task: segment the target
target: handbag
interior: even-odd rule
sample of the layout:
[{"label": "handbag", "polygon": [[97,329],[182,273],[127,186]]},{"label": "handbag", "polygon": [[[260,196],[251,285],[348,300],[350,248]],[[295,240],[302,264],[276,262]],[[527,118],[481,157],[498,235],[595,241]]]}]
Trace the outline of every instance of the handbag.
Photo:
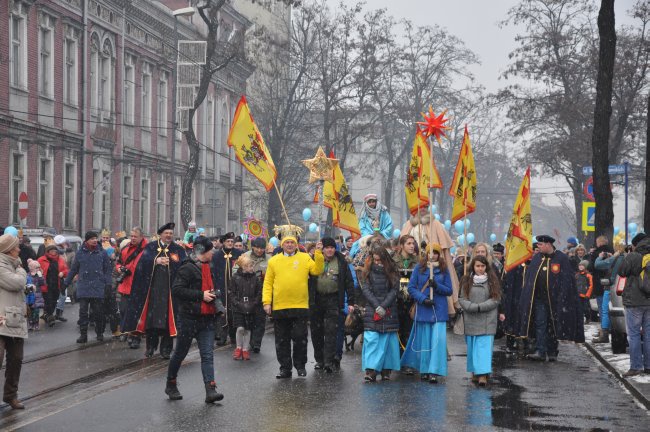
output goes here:
[{"label": "handbag", "polygon": [[616,295],[621,296],[624,290],[626,283],[626,277],[623,277],[619,276],[616,281],[615,289]]},{"label": "handbag", "polygon": [[[415,319],[417,303],[418,302],[414,301],[409,310],[409,316],[411,320],[414,320]],[[424,290],[429,287],[429,281],[427,281],[421,290],[422,293],[424,293]]]},{"label": "handbag", "polygon": [[457,335],[465,335],[464,316],[463,311],[459,309],[456,313],[456,318],[453,327],[453,333]]}]

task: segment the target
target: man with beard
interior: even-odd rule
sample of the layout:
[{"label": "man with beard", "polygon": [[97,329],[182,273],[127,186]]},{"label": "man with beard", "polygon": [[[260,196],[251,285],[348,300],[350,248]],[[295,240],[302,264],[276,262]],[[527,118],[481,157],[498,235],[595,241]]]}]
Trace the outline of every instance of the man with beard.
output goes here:
[{"label": "man with beard", "polygon": [[227,342],[229,336],[231,343],[235,342],[236,332],[232,320],[233,316],[228,303],[228,289],[233,273],[233,268],[234,264],[242,253],[242,251],[233,248],[236,235],[232,232],[228,232],[220,238],[223,247],[213,255],[212,262],[212,269],[214,276],[216,287],[220,292],[220,298],[226,309],[226,317],[222,316],[217,317],[218,323],[216,331],[217,346],[224,346]]},{"label": "man with beard", "polygon": [[574,274],[567,256],[553,247],[554,239],[546,234],[536,237],[540,253],[534,256],[526,272],[525,282],[521,295],[519,305],[520,318],[519,335],[528,338],[534,335],[536,339],[536,352],[527,357],[532,360],[545,361],[547,357],[549,362],[557,361],[558,351],[558,340],[568,340],[576,342],[584,342],[584,329],[579,296],[575,284]]},{"label": "man with beard", "polygon": [[[118,291],[121,295],[119,307],[121,316],[125,315],[130,298],[132,287],[134,280],[133,278],[140,258],[147,243],[140,228],[134,227],[131,231],[129,244],[121,250],[117,261],[116,268],[118,275],[117,279],[118,283]],[[138,334],[129,335],[126,339],[130,348],[135,349],[139,348],[140,344],[140,337]]]},{"label": "man with beard", "polygon": [[122,324],[123,332],[137,332],[137,334],[146,334],[146,344],[145,357],[152,357],[160,342],[160,353],[162,358],[169,359],[173,348],[173,338],[177,333],[171,289],[177,271],[181,263],[186,257],[185,250],[173,241],[175,224],[171,222],[158,229],[159,239],[146,245],[137,265],[132,284],[130,298]]}]

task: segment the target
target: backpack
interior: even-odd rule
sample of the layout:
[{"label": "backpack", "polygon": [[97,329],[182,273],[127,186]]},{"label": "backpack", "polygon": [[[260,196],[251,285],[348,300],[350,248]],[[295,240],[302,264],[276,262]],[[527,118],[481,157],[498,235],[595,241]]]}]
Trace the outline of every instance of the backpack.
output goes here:
[{"label": "backpack", "polygon": [[644,254],[642,261],[642,270],[640,276],[641,281],[639,289],[647,296],[650,296],[650,277],[645,277],[648,273],[647,271],[650,266],[650,254]]}]

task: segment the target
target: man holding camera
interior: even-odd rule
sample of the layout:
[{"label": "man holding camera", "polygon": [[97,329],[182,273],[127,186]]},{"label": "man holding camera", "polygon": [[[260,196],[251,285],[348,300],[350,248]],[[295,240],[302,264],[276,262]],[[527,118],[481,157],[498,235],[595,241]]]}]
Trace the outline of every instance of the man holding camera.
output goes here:
[{"label": "man holding camera", "polygon": [[[127,305],[130,300],[133,278],[136,268],[147,242],[140,227],[134,227],[130,233],[130,241],[128,245],[121,250],[116,264],[118,291],[121,297],[119,307],[121,317],[126,313]],[[140,336],[136,334],[132,335],[128,335],[127,341],[130,348],[135,349],[139,348],[140,344]]]}]

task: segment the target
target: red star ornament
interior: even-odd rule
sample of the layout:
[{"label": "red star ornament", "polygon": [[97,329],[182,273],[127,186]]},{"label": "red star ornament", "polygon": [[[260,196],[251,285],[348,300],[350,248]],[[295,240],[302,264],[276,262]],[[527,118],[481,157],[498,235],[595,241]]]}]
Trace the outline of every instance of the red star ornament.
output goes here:
[{"label": "red star ornament", "polygon": [[422,134],[427,138],[433,135],[440,144],[441,140],[441,137],[446,136],[445,131],[451,129],[450,127],[444,124],[449,120],[444,117],[446,110],[442,112],[439,116],[436,116],[432,109],[430,105],[428,113],[421,113],[425,121],[421,122],[416,122],[420,127]]}]

